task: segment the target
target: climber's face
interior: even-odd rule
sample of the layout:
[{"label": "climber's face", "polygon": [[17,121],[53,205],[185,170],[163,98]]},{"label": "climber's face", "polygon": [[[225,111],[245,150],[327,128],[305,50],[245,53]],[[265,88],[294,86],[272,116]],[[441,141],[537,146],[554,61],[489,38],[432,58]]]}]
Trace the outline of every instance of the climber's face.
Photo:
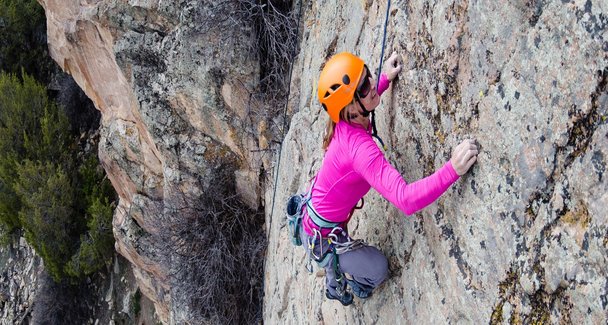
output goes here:
[{"label": "climber's face", "polygon": [[376,82],[366,65],[363,74],[359,82],[357,89],[357,93],[363,105],[370,111],[376,108],[379,104],[380,100],[380,96],[378,96],[376,86]]}]

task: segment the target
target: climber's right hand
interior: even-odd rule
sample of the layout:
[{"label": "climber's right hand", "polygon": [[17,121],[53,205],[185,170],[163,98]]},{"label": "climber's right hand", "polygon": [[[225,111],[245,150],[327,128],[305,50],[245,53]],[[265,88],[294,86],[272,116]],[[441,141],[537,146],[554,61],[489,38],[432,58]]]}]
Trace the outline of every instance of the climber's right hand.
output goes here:
[{"label": "climber's right hand", "polygon": [[451,160],[452,165],[458,175],[461,176],[465,174],[476,161],[478,153],[477,143],[475,139],[467,139],[462,142],[453,149]]}]

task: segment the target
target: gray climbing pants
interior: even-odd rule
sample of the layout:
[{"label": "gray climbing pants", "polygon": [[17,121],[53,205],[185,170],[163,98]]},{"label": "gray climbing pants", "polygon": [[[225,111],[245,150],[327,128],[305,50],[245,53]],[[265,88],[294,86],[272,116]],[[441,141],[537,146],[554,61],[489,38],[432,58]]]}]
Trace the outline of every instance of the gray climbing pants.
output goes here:
[{"label": "gray climbing pants", "polygon": [[[375,247],[366,245],[339,255],[339,270],[349,278],[362,285],[370,289],[373,289],[380,285],[388,276],[388,263],[387,259],[380,250]],[[329,263],[325,266],[326,274],[326,287],[333,296],[337,295],[336,290],[339,284],[336,280],[336,276],[333,264],[333,255],[330,251]],[[317,238],[314,247],[314,252],[316,256],[323,256],[330,248],[325,238],[321,248],[319,237]],[[311,254],[308,243],[312,238],[302,229],[300,236],[307,255]],[[339,236],[339,241],[346,241],[346,236]],[[342,281],[342,285],[346,286],[346,281]],[[340,288],[345,290],[345,287]]]}]

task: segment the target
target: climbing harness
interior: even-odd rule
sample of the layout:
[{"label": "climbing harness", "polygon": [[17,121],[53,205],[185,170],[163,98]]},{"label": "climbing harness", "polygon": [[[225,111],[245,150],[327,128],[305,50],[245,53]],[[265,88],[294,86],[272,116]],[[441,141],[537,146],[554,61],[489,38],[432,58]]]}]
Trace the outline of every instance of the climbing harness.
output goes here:
[{"label": "climbing harness", "polygon": [[[332,261],[332,268],[335,274],[338,285],[336,292],[341,296],[344,294],[346,286],[346,279],[340,267],[339,255],[364,247],[366,243],[360,239],[353,240],[342,226],[343,222],[335,222],[329,221],[321,216],[312,205],[311,194],[316,180],[312,180],[309,190],[304,199],[304,204],[306,207],[308,216],[317,227],[312,229],[313,235],[307,237],[307,246],[309,253],[309,257],[306,266],[307,270],[312,274],[312,259],[316,262],[319,267],[324,268]],[[354,211],[363,208],[365,200],[361,199],[361,204],[354,207],[349,214],[348,221],[352,216]],[[327,235],[323,237],[323,230],[330,230]],[[315,251],[318,244],[318,255]]]},{"label": "climbing harness", "polygon": [[[331,266],[335,275],[335,279],[338,284],[336,288],[336,292],[340,297],[343,296],[346,290],[347,280],[345,273],[341,271],[339,255],[358,249],[367,245],[362,239],[352,240],[345,230],[341,227],[339,223],[334,223],[328,222],[319,215],[313,208],[310,199],[307,203],[308,212],[311,219],[319,228],[313,228],[313,237],[308,237],[308,249],[310,253],[307,265],[308,272],[312,273],[311,261],[314,259],[318,266],[323,268],[327,267],[328,263],[332,261]],[[322,229],[331,229],[328,235],[325,238],[322,234]],[[314,252],[317,244],[319,244],[318,255]],[[325,250],[323,246],[325,241],[328,245]]]},{"label": "climbing harness", "polygon": [[[346,285],[344,274],[340,271],[339,255],[364,247],[367,244],[361,239],[354,240],[349,237],[345,229],[341,226],[343,222],[335,222],[329,221],[321,216],[312,205],[312,192],[316,179],[314,178],[306,194],[297,194],[290,197],[287,203],[287,218],[290,241],[296,246],[302,246],[301,236],[304,207],[306,208],[308,216],[317,227],[312,229],[313,235],[307,237],[307,247],[309,252],[306,267],[309,273],[313,273],[312,264],[313,259],[319,267],[324,268],[332,261],[332,268],[336,276],[336,280],[339,285],[336,292],[341,296],[344,294]],[[361,204],[354,207],[351,211],[348,220],[352,216],[355,210],[363,208],[365,200],[361,199]],[[326,236],[322,235],[323,230],[330,230]],[[318,254],[314,251],[318,246]]]}]

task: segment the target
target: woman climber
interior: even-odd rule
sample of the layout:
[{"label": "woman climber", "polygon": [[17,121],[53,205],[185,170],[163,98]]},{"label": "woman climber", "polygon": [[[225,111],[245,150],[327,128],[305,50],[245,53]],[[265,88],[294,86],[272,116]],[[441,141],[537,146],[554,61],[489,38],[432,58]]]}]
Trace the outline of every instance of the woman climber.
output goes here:
[{"label": "woman climber", "polygon": [[465,174],[476,160],[478,151],[475,140],[465,140],[454,148],[451,159],[432,175],[410,184],[406,183],[400,174],[386,159],[372,137],[372,130],[369,115],[380,104],[380,96],[402,69],[399,57],[395,52],[387,61],[377,89],[373,76],[360,57],[344,52],[330,57],[319,76],[318,93],[321,105],[330,117],[323,143],[325,153],[322,165],[315,180],[311,184],[303,210],[301,240],[309,256],[326,269],[326,298],[340,301],[344,306],[352,304],[353,296],[347,289],[347,284],[358,298],[370,297],[373,290],[388,277],[388,261],[381,251],[358,240],[351,239],[348,234],[347,225],[358,203],[372,187],[407,215],[411,215],[432,203],[450,187],[460,176]]}]

